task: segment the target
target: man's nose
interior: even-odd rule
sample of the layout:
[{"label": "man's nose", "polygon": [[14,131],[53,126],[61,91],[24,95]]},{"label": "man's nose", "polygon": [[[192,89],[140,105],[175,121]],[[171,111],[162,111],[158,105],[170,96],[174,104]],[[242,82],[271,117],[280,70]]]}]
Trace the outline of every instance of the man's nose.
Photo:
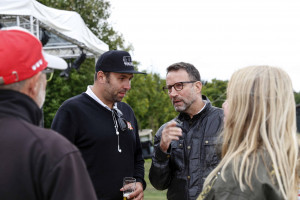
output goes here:
[{"label": "man's nose", "polygon": [[125,85],[124,83],[124,87],[126,90],[130,90],[131,88],[131,81],[126,81]]},{"label": "man's nose", "polygon": [[172,97],[179,95],[178,94],[174,87],[171,87],[169,90],[169,96]]}]

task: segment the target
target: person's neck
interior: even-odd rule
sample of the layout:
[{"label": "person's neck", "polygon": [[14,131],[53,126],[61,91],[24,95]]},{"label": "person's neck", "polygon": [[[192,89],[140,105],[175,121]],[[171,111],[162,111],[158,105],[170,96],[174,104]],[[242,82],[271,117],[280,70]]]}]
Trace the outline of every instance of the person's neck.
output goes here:
[{"label": "person's neck", "polygon": [[109,107],[111,109],[113,108],[114,104],[115,103],[106,100],[106,99],[101,95],[105,92],[103,91],[100,89],[99,89],[94,85],[92,86],[91,87],[92,92],[103,102],[101,103],[103,103]]},{"label": "person's neck", "polygon": [[194,115],[198,114],[205,105],[205,102],[201,99],[197,100],[199,101],[194,102],[194,104],[192,104],[187,113],[186,111],[186,115],[187,114],[191,117],[189,118],[193,118]]}]

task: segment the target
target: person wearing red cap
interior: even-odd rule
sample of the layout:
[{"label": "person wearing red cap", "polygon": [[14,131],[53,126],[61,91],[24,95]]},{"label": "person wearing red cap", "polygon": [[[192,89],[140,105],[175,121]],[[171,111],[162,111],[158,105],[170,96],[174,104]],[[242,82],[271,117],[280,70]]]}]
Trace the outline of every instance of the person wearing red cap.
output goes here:
[{"label": "person wearing red cap", "polygon": [[143,191],[146,187],[144,176],[144,161],[138,131],[138,127],[136,118],[132,109],[128,104],[121,102],[127,91],[131,88],[130,84],[134,74],[142,73],[134,70],[130,54],[126,51],[112,50],[101,55],[96,64],[96,71],[93,85],[88,87],[86,92],[71,98],[64,102],[57,112],[52,124],[52,128],[66,137],[79,148],[87,165],[88,170],[94,185],[98,199],[105,200],[118,200],[122,199],[122,185],[124,177],[134,177],[137,181],[135,190],[128,199],[132,199],[139,200],[143,199]]},{"label": "person wearing red cap", "polygon": [[36,37],[24,29],[16,27],[12,28],[0,29],[0,158],[1,162],[0,169],[0,199],[8,199],[19,200],[23,199],[38,200],[77,200],[96,199],[96,195],[83,160],[78,149],[62,136],[51,130],[39,127],[42,116],[42,112],[41,108],[45,99],[46,85],[46,73],[48,68],[57,69],[64,69],[68,66],[63,59],[45,54],[43,55],[41,43]]}]

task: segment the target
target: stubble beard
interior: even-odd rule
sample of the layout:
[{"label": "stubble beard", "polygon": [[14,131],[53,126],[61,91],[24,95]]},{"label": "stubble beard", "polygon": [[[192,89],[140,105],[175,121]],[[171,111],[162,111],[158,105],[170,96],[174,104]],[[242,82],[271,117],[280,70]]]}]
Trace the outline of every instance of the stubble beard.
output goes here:
[{"label": "stubble beard", "polygon": [[175,111],[179,112],[183,112],[187,109],[187,105],[184,101],[182,106],[176,106],[173,104]]},{"label": "stubble beard", "polygon": [[121,102],[125,96],[124,97],[120,97],[118,96],[120,92],[123,92],[121,91],[116,91],[114,87],[112,87],[112,85],[110,83],[110,77],[108,77],[106,81],[107,86],[107,90],[106,90],[109,97],[109,101],[111,101],[113,103],[117,102]]},{"label": "stubble beard", "polygon": [[113,87],[112,89],[111,87],[112,90],[109,92],[111,101],[115,103],[116,102],[121,102],[125,96],[123,97],[119,97],[119,93],[121,92],[125,92],[123,91],[114,91]]},{"label": "stubble beard", "polygon": [[185,113],[195,101],[195,99],[191,100],[192,101],[187,102],[183,99],[180,100],[184,103],[183,104],[182,106],[176,106],[173,104],[175,111],[179,112],[183,112]]}]

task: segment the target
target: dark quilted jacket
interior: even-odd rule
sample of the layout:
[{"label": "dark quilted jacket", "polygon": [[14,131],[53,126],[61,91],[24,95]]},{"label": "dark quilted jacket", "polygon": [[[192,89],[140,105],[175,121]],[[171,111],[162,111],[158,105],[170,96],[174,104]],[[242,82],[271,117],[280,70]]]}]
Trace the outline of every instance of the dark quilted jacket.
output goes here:
[{"label": "dark quilted jacket", "polygon": [[213,107],[207,98],[203,95],[203,99],[207,101],[206,107],[198,114],[191,119],[186,114],[182,113],[175,119],[182,128],[183,136],[177,141],[172,141],[167,153],[166,153],[161,150],[159,145],[162,131],[165,125],[161,126],[156,134],[154,142],[154,154],[152,158],[152,163],[149,175],[150,182],[156,189],[161,190],[168,189],[167,198],[173,200],[195,200],[200,193],[202,189],[205,177],[216,167],[220,160],[220,156],[217,151],[220,141],[218,136],[223,126],[223,110],[219,108]]}]

